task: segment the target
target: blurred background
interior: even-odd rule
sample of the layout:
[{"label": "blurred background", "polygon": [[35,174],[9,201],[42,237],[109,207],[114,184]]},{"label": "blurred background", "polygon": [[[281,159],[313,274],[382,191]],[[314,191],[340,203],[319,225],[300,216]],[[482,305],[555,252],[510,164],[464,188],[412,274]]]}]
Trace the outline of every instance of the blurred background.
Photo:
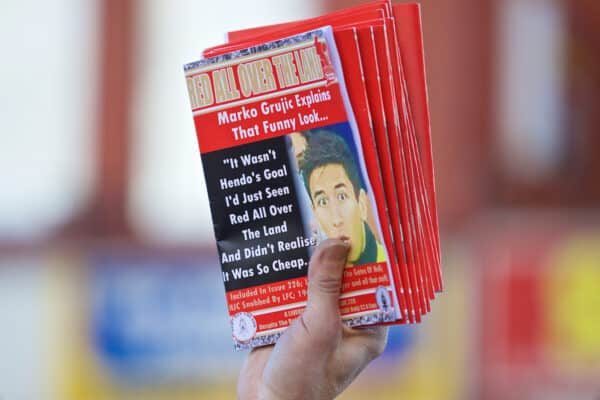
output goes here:
[{"label": "blurred background", "polygon": [[[346,0],[169,1],[165,0],[4,0],[0,1],[0,341],[0,400],[56,399],[234,399],[235,382],[243,354],[232,349],[203,176],[181,65],[199,58],[202,48],[221,43],[227,30],[309,17],[360,3]],[[423,0],[422,9],[445,283],[445,292],[432,304],[432,312],[421,325],[392,328],[388,349],[341,398],[346,399],[545,399],[600,400],[600,2],[596,0]]]}]

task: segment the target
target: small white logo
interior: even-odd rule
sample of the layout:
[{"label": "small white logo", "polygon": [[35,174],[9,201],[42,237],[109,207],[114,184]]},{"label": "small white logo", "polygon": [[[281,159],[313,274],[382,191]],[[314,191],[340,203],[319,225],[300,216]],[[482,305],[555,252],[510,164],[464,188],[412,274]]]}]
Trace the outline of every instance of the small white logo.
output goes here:
[{"label": "small white logo", "polygon": [[387,313],[392,309],[392,305],[390,296],[387,289],[383,286],[379,286],[376,290],[376,300],[379,307],[382,312]]},{"label": "small white logo", "polygon": [[257,328],[256,322],[251,313],[242,312],[234,315],[231,320],[232,330],[233,335],[235,340],[242,343],[250,341],[255,336]]}]

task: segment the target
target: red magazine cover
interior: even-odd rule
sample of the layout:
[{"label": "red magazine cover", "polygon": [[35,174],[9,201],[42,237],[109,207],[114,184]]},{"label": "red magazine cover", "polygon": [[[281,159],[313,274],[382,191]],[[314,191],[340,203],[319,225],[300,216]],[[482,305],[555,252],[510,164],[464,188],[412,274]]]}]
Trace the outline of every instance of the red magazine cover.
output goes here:
[{"label": "red magazine cover", "polygon": [[[267,27],[251,29],[251,32],[256,36],[245,37],[244,31],[239,31],[234,35],[239,41],[233,44],[224,45],[223,48],[235,48],[249,43],[253,43],[257,41],[264,40],[275,35],[281,34],[283,27],[292,30],[299,30],[309,28],[321,23],[332,23],[334,26],[334,31],[338,32],[349,28],[347,26],[358,25],[356,21],[360,22],[360,25],[366,25],[369,21],[359,20],[356,15],[345,15],[339,18],[333,18],[328,15],[306,21],[302,21],[280,25],[277,25],[276,28]],[[400,276],[401,272],[405,269],[396,270],[396,283],[399,288],[404,288],[405,284]],[[395,246],[396,253],[396,257],[404,259],[404,252],[400,246]],[[367,16],[378,16],[382,15],[382,11],[378,9],[370,12]],[[408,288],[407,295],[413,292],[415,297],[419,291],[415,291]],[[218,47],[210,50],[209,54],[220,51]],[[398,217],[391,220],[398,226],[399,221]],[[344,22],[338,26],[338,21]],[[384,189],[388,190],[387,184]],[[404,294],[404,291],[399,294]],[[375,172],[379,173],[379,170]],[[373,5],[368,6],[373,7]]]},{"label": "red magazine cover", "polygon": [[[392,222],[392,227],[399,252],[398,256],[401,260],[403,265],[400,271],[405,286],[409,293],[416,293],[410,283],[406,252],[411,250],[405,248],[406,244],[402,230],[398,198],[390,149],[390,143],[387,131],[387,127],[381,83],[378,58],[375,48],[375,39],[372,27],[358,29],[360,47],[366,60],[365,65],[365,82],[367,87],[369,102],[371,103],[372,117],[379,158],[383,173],[387,202],[390,213],[393,217]],[[408,296],[410,313],[409,320],[413,321],[415,311],[413,296]]]},{"label": "red magazine cover", "polygon": [[[322,23],[332,23],[336,31],[351,26],[368,25],[369,21],[362,19],[366,14],[368,17],[385,15],[387,8],[387,2],[381,1],[357,7],[365,14],[350,14],[348,10],[334,13],[309,20],[239,31],[230,34],[229,38],[235,38],[238,42],[215,47],[204,53],[207,54],[214,54],[226,49],[235,48],[266,39],[275,35],[281,34],[282,29],[299,30]],[[400,250],[396,255],[403,258],[407,253],[408,257],[410,276],[408,294],[415,297],[413,304],[419,304],[416,316],[418,322],[421,316],[429,308],[428,297],[424,288],[423,274],[423,257],[421,253],[417,253],[415,242],[412,238],[416,233],[415,222],[408,217],[412,215],[408,197],[411,193],[406,186],[406,179],[399,178],[399,182],[403,182],[403,190],[402,205],[404,211],[402,217],[406,222],[403,226],[405,230],[404,236],[411,238],[407,243],[410,247],[402,251],[401,247],[395,246]],[[382,75],[390,79],[390,83],[387,87],[391,94],[385,98],[390,111],[387,115],[397,115],[398,106],[395,99],[392,69],[389,65],[390,51],[386,49],[388,61],[388,71]],[[396,149],[400,152],[404,151],[400,146],[400,139],[396,139]],[[393,124],[396,130],[400,128],[400,122],[396,119]],[[399,167],[401,158],[397,158],[395,162],[396,168],[402,171]],[[401,278],[397,276],[397,286],[403,287]],[[386,191],[394,190],[387,184]],[[397,228],[397,237],[403,236]],[[399,219],[393,219],[395,223]],[[401,274],[400,270],[397,275]]]},{"label": "red magazine cover", "polygon": [[410,208],[408,214],[411,219],[411,231],[413,247],[421,288],[421,296],[426,312],[430,309],[429,299],[434,299],[434,292],[431,269],[434,261],[431,247],[427,245],[427,240],[425,236],[423,225],[423,207],[419,199],[418,193],[424,182],[416,180],[415,174],[419,167],[415,153],[414,140],[414,126],[410,116],[406,94],[401,55],[397,43],[397,37],[390,9],[388,4],[386,11],[385,33],[390,43],[388,47],[390,51],[390,62],[393,89],[400,100],[397,104],[399,111],[397,115],[400,123],[399,138],[402,162],[406,169],[404,179],[407,203]]},{"label": "red magazine cover", "polygon": [[408,271],[412,293],[415,299],[416,321],[420,321],[420,317],[427,311],[426,299],[423,293],[422,270],[421,261],[417,254],[414,220],[411,213],[410,192],[408,177],[408,167],[405,154],[408,150],[403,147],[399,112],[401,112],[399,104],[403,102],[395,88],[389,39],[384,26],[374,26],[373,29],[380,75],[386,125],[395,183],[399,202],[399,209],[402,221],[402,226],[406,252]]},{"label": "red magazine cover", "polygon": [[[395,215],[389,213],[386,196],[381,164],[377,149],[372,116],[367,94],[364,71],[356,29],[339,29],[334,32],[334,37],[340,49],[341,60],[344,66],[344,76],[346,77],[347,87],[351,102],[357,118],[360,135],[366,162],[367,172],[373,185],[378,210],[383,229],[383,234],[393,271],[400,271],[392,230],[392,221]],[[407,310],[403,280],[398,276],[398,296],[403,314],[407,317]],[[399,321],[404,322],[404,318]]]},{"label": "red magazine cover", "polygon": [[376,40],[381,58],[385,52],[384,67],[386,61],[389,68],[383,75],[390,78],[383,81],[384,90],[390,83],[389,95],[385,97],[388,111],[393,110],[392,116],[393,120],[389,125],[393,127],[390,132],[392,142],[396,141],[399,145],[392,148],[397,151],[393,158],[397,170],[402,171],[403,175],[398,184],[403,183],[405,197],[402,203],[404,207],[408,207],[404,215],[408,217],[408,247],[413,254],[409,265],[414,265],[416,269],[416,284],[418,292],[418,296],[421,300],[421,312],[430,310],[429,301],[434,295],[430,277],[431,257],[429,250],[425,245],[426,240],[420,218],[421,210],[417,190],[421,183],[415,179],[415,157],[411,145],[411,128],[412,124],[408,115],[406,106],[407,102],[403,88],[404,79],[402,75],[402,68],[395,39],[393,20],[390,15],[390,3],[384,3],[382,7],[386,16],[384,20],[384,31],[376,30]]},{"label": "red magazine cover", "polygon": [[[336,237],[350,242],[349,264],[345,271],[340,307],[343,320],[350,326],[392,322],[402,317],[389,256],[379,240],[383,236],[373,189],[367,172],[361,140],[345,87],[340,61],[331,30],[328,27],[230,52],[185,65],[185,73],[206,180],[235,347],[241,349],[274,343],[288,325],[304,309],[306,297],[306,272],[312,248],[326,237]],[[369,221],[369,209],[374,217]]]},{"label": "red magazine cover", "polygon": [[427,186],[427,205],[426,210],[430,211],[430,233],[434,243],[438,267],[434,269],[435,274],[436,290],[441,291],[443,287],[442,282],[440,263],[440,250],[438,221],[436,203],[430,123],[425,67],[424,52],[421,23],[421,10],[419,4],[398,4],[393,6],[398,42],[401,52],[411,113],[413,117],[418,145],[420,150],[419,154],[425,182]]},{"label": "red magazine cover", "polygon": [[[395,126],[400,125],[399,143],[403,144],[399,149],[404,167],[404,186],[405,195],[403,206],[410,209],[403,214],[410,219],[405,225],[408,230],[408,255],[415,270],[412,274],[420,304],[421,313],[429,309],[429,299],[434,299],[434,290],[439,291],[441,278],[439,271],[439,240],[437,236],[437,226],[433,227],[430,205],[424,187],[420,150],[416,146],[415,128],[411,116],[407,90],[396,37],[395,26],[406,24],[394,22],[389,2],[380,1],[323,16],[308,21],[332,22],[337,24],[340,20],[356,26],[367,23],[363,17],[351,18],[352,13],[369,13],[365,10],[375,11],[376,16],[385,15],[385,31],[393,44],[387,44],[389,55],[393,59],[390,63],[392,86],[391,92],[398,98],[391,108],[395,111],[397,118]],[[274,32],[283,27],[298,26],[299,23],[291,23],[234,32],[228,37],[238,39],[254,35],[263,35],[267,32]],[[414,28],[414,9],[419,10],[418,6],[411,4],[395,5],[396,10],[403,10],[402,14],[406,20],[406,15],[410,16]],[[415,60],[421,60],[422,71],[422,55],[410,53],[404,57],[411,60],[413,65],[419,65]],[[420,35],[420,18],[417,25]],[[398,158],[395,163],[398,167]]]}]

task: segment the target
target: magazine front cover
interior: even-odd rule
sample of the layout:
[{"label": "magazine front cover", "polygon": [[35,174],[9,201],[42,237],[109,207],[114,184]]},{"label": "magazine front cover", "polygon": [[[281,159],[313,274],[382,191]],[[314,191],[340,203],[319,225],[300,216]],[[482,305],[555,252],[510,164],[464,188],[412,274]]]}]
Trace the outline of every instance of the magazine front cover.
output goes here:
[{"label": "magazine front cover", "polygon": [[314,31],[201,60],[185,66],[186,79],[205,176],[235,347],[241,349],[274,343],[284,330],[304,309],[306,301],[308,263],[314,247],[327,238],[337,238],[350,242],[350,247],[340,303],[342,318],[350,326],[392,322],[402,318],[387,252],[381,241],[382,233],[375,201],[366,170],[360,137],[347,95],[338,54],[330,27],[325,27]]}]

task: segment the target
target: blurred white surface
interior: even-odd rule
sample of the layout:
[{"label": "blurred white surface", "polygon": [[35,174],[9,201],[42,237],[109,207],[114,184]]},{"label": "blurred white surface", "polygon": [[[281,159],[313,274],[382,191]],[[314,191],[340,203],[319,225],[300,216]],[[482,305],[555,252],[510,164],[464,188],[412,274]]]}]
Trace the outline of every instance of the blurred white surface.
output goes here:
[{"label": "blurred white surface", "polygon": [[501,165],[510,177],[529,182],[542,180],[552,175],[560,165],[565,141],[565,94],[564,71],[566,64],[565,42],[566,38],[563,6],[560,0],[505,0],[497,3],[498,11],[498,49],[497,60],[498,124],[500,131],[498,143]]},{"label": "blurred white surface", "polygon": [[83,206],[93,186],[93,153],[94,109],[96,100],[97,48],[98,15],[96,0],[58,0],[47,2],[28,0],[6,0],[2,2],[0,16],[0,47],[3,51],[0,68],[0,172],[0,240],[21,240],[41,237],[65,221]]},{"label": "blurred white surface", "polygon": [[149,240],[175,243],[196,242],[214,240],[208,200],[205,190],[203,173],[183,71],[183,64],[199,59],[203,49],[224,42],[226,31],[320,15],[319,1],[289,0],[285,1],[267,0],[247,1],[242,0],[214,2],[190,1],[171,2],[163,0],[140,2],[141,9],[138,50],[135,66],[136,79],[134,97],[134,138],[130,211],[136,231]]},{"label": "blurred white surface", "polygon": [[48,267],[40,257],[31,255],[0,258],[0,399],[6,400],[17,399],[48,399],[50,394],[49,369],[49,344],[51,340],[46,324],[49,320],[47,291],[48,285],[47,273]]}]

